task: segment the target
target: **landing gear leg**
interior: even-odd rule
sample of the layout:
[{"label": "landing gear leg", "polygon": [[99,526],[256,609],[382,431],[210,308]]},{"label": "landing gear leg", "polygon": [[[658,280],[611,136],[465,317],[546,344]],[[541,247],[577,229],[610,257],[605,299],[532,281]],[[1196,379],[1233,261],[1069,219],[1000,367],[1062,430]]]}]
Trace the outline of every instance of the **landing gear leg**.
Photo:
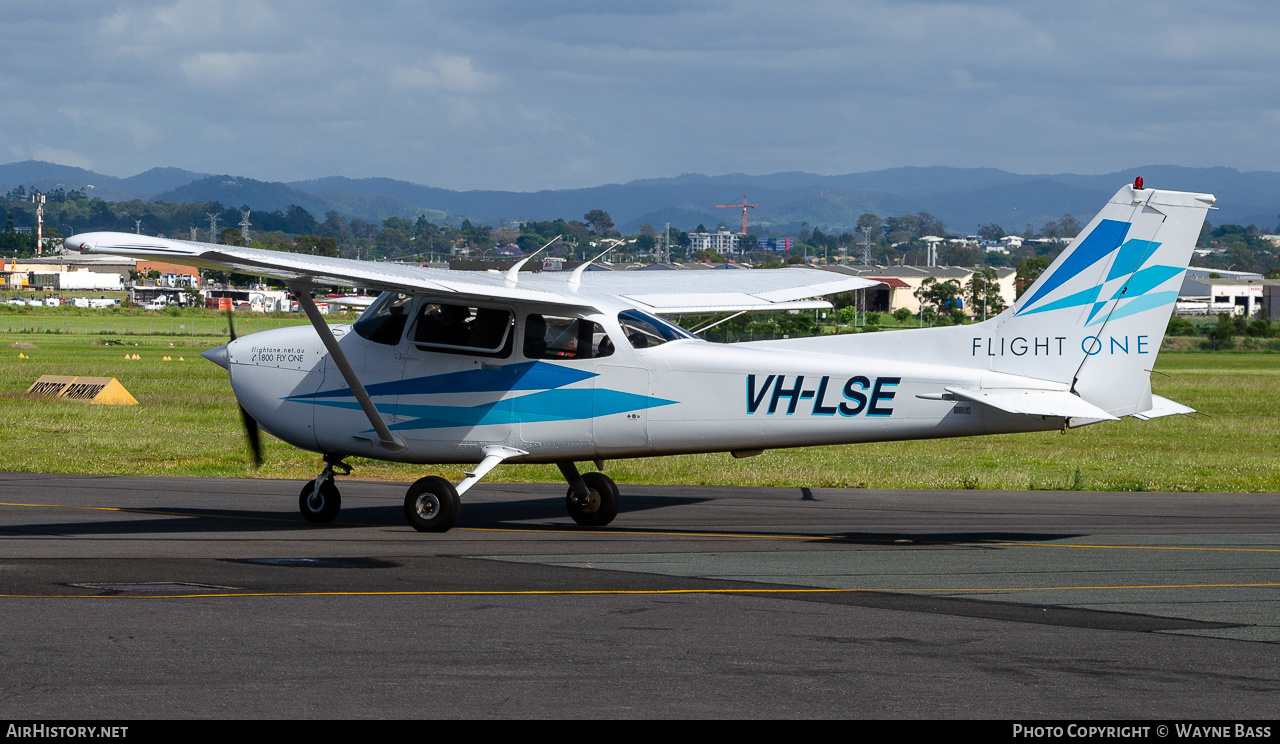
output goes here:
[{"label": "landing gear leg", "polygon": [[617,515],[620,505],[620,495],[615,483],[607,476],[599,472],[590,472],[582,476],[573,462],[565,462],[556,464],[570,486],[566,498],[566,508],[572,519],[579,525],[597,527],[608,525]]},{"label": "landing gear leg", "polygon": [[314,523],[328,523],[335,519],[341,508],[340,494],[334,481],[335,470],[342,475],[349,475],[353,468],[341,461],[341,457],[326,455],[324,459],[326,465],[320,476],[304,485],[299,498],[299,508],[305,520]]}]

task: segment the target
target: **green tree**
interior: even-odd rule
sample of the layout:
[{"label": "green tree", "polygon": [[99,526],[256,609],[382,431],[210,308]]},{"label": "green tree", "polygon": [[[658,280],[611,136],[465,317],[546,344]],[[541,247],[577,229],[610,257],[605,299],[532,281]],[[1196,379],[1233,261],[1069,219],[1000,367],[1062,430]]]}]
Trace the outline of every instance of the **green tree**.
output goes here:
[{"label": "green tree", "polygon": [[295,248],[297,252],[320,256],[336,257],[340,255],[336,238],[330,236],[300,235],[295,242]]},{"label": "green tree", "polygon": [[0,233],[0,255],[6,256],[19,257],[34,255],[35,251],[35,236],[13,232]]},{"label": "green tree", "polygon": [[383,256],[403,256],[412,250],[410,243],[413,238],[415,224],[406,219],[395,217],[384,218],[382,229],[374,236],[375,244]]},{"label": "green tree", "polygon": [[220,238],[219,242],[226,245],[241,246],[245,245],[243,236],[239,228],[227,227],[220,230]]},{"label": "green tree", "polygon": [[1236,317],[1229,314],[1218,314],[1215,326],[1206,334],[1211,338],[1220,342],[1226,342],[1239,335],[1246,329],[1243,317]]},{"label": "green tree", "polygon": [[583,216],[584,221],[591,226],[592,230],[599,235],[603,236],[607,236],[614,226],[614,222],[608,213],[600,209],[592,209]]},{"label": "green tree", "polygon": [[932,306],[939,314],[949,313],[956,305],[956,300],[961,297],[962,289],[959,283],[952,279],[940,281],[933,277],[926,277],[922,282],[920,287],[915,290],[913,294],[922,305]]},{"label": "green tree", "polygon": [[1262,338],[1270,337],[1273,333],[1272,324],[1264,317],[1258,317],[1248,323],[1246,330],[1246,336]]},{"label": "green tree", "polygon": [[1166,335],[1177,336],[1193,336],[1200,335],[1195,325],[1184,319],[1176,315],[1171,315],[1166,331]]},{"label": "green tree", "polygon": [[1016,276],[1016,297],[1020,298],[1025,291],[1029,288],[1050,265],[1050,259],[1041,257],[1036,257],[1025,260],[1018,265]]},{"label": "green tree", "polygon": [[991,223],[979,225],[978,234],[983,240],[992,241],[997,241],[1007,235],[1002,227],[997,224]]},{"label": "green tree", "polygon": [[972,274],[965,286],[965,296],[970,303],[970,309],[976,316],[982,314],[988,317],[998,314],[1005,309],[1005,303],[1000,291],[997,272],[993,268],[987,267]]},{"label": "green tree", "polygon": [[856,224],[859,231],[866,240],[873,241],[878,239],[884,224],[882,219],[871,213],[863,213],[858,219]]}]

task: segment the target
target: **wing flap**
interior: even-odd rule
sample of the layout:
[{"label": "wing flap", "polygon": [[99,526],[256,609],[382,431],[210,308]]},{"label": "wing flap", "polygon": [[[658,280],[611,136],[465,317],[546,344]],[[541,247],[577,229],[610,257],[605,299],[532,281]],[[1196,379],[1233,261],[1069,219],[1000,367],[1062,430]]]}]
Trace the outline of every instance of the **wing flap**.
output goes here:
[{"label": "wing flap", "polygon": [[686,314],[693,313],[775,311],[809,309],[828,309],[832,307],[831,303],[823,300],[813,300],[789,302],[768,302],[752,294],[724,292],[710,293],[680,293],[626,294],[619,297],[643,310],[657,314]]},{"label": "wing flap", "polygon": [[[829,303],[813,299],[827,295],[864,289],[879,285],[881,281],[840,275],[814,269],[784,268],[785,269],[588,272],[581,277],[581,293],[617,296],[641,309],[660,314],[753,311],[829,308]],[[545,275],[538,277],[538,285],[543,287],[548,279]]]}]

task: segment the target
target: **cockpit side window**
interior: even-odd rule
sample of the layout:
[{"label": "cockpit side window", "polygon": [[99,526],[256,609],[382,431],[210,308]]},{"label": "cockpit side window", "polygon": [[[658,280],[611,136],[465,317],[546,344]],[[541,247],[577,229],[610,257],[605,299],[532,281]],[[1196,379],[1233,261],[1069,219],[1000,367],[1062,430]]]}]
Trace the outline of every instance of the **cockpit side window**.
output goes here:
[{"label": "cockpit side window", "polygon": [[362,337],[379,344],[394,345],[399,343],[403,334],[408,316],[409,307],[413,299],[411,295],[394,292],[383,292],[353,324],[353,330]]},{"label": "cockpit side window", "polygon": [[618,314],[618,320],[625,336],[634,348],[641,349],[655,346],[681,339],[692,339],[696,337],[680,327],[656,317],[637,310],[626,310]]},{"label": "cockpit side window", "polygon": [[612,342],[601,325],[589,319],[546,315],[534,313],[525,317],[523,353],[527,359],[552,359],[567,360],[600,358],[610,356],[614,351]]}]

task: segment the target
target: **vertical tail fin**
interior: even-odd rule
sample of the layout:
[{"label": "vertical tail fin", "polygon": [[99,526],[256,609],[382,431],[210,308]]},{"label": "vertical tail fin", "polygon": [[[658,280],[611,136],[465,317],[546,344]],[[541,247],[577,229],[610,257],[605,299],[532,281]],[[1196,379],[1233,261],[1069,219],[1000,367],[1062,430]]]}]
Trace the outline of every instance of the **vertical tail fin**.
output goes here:
[{"label": "vertical tail fin", "polygon": [[1125,186],[1116,193],[1086,228],[1007,312],[988,322],[992,341],[999,339],[1001,354],[991,359],[991,369],[1069,384],[1080,397],[1116,416],[1137,413],[1151,408],[1149,377],[1207,210],[1216,199],[1210,195]]}]

